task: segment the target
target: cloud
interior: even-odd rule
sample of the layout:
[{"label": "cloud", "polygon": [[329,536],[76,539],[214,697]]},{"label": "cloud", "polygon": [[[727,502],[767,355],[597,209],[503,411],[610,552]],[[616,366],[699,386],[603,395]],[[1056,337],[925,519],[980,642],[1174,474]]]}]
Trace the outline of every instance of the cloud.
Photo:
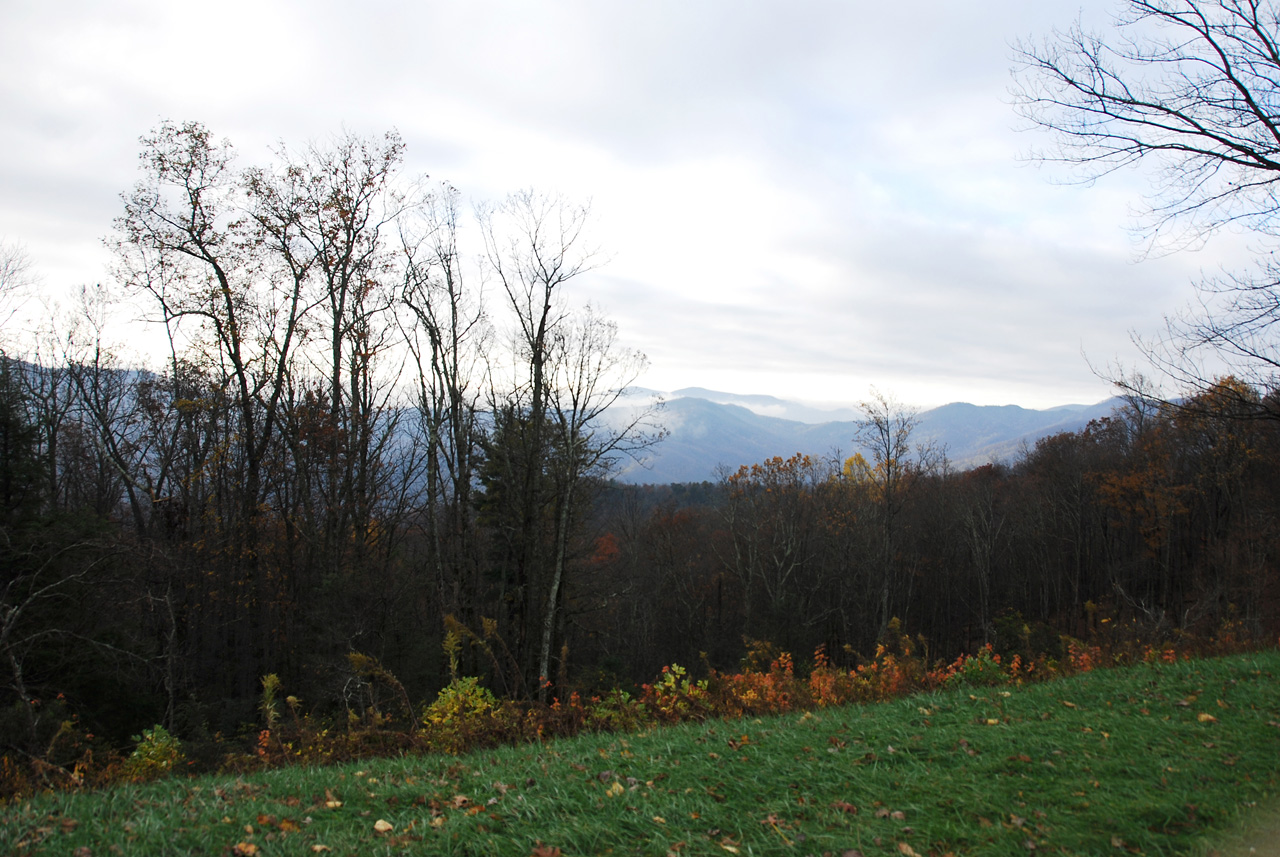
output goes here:
[{"label": "cloud", "polygon": [[[1144,186],[1141,174],[1120,174],[1094,188],[1054,185],[1057,172],[1028,169],[1018,158],[1036,139],[1019,133],[1007,100],[1010,42],[1074,20],[1079,1],[885,4],[820,1],[603,4],[587,0],[351,3],[236,0],[212,7],[139,0],[105,5],[82,1],[60,4],[7,4],[0,14],[0,234],[25,241],[47,282],[69,286],[101,279],[108,261],[100,244],[135,173],[137,138],[163,118],[200,120],[232,139],[245,162],[261,162],[278,140],[297,145],[345,128],[370,135],[396,126],[409,144],[409,169],[449,179],[473,198],[534,186],[592,200],[596,239],[610,263],[580,283],[574,298],[594,300],[619,320],[622,337],[650,354],[656,387],[702,386],[843,401],[862,397],[871,383],[921,405],[953,400],[1042,404],[1103,398],[1109,391],[1080,354],[1103,363],[1130,351],[1129,331],[1151,332],[1186,300],[1197,269],[1245,257],[1238,247],[1219,244],[1202,254],[1141,261],[1125,229]],[[1112,7],[1109,0],[1087,0],[1084,15],[1096,19]]]}]

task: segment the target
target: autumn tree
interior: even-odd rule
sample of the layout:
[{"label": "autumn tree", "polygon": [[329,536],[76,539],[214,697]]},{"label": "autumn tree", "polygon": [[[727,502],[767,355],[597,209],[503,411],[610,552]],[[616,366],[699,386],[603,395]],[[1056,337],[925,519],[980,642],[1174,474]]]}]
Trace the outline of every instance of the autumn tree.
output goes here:
[{"label": "autumn tree", "polygon": [[360,567],[370,524],[379,511],[377,498],[395,493],[381,458],[396,422],[390,380],[379,372],[379,362],[394,343],[393,305],[397,297],[397,224],[418,201],[397,187],[397,173],[405,145],[394,132],[369,140],[346,133],[325,144],[312,143],[296,153],[282,147],[275,166],[247,170],[243,180],[250,205],[249,214],[289,293],[305,314],[304,341],[295,346],[301,359],[288,365],[291,399],[309,393],[327,409],[323,432],[312,432],[308,459],[321,458],[308,486],[319,506],[317,555],[324,556],[331,573],[345,565]]},{"label": "autumn tree", "polygon": [[1227,376],[1197,395],[1187,408],[1170,412],[1168,434],[1180,454],[1181,504],[1196,554],[1177,581],[1182,625],[1208,624],[1211,628],[1229,619],[1243,621],[1254,633],[1263,631],[1268,604],[1276,595],[1277,580],[1271,570],[1270,549],[1280,532],[1269,510],[1275,500],[1275,479],[1278,466],[1275,423],[1241,418],[1256,412],[1260,392],[1235,378]]},{"label": "autumn tree", "polygon": [[[393,346],[391,307],[398,285],[395,223],[412,207],[395,182],[404,146],[394,134],[372,141],[349,135],[294,153],[282,148],[273,166],[236,168],[230,146],[197,123],[164,123],[143,141],[142,180],[125,198],[125,212],[116,222],[117,273],[126,286],[150,298],[171,340],[170,373],[177,382],[195,366],[211,387],[198,397],[173,399],[172,408],[209,417],[200,424],[207,467],[196,472],[209,489],[186,515],[206,529],[199,543],[223,569],[209,596],[192,602],[193,612],[215,611],[197,626],[220,638],[231,656],[219,659],[238,692],[253,693],[258,677],[285,656],[276,627],[299,591],[298,571],[326,565],[330,581],[361,572],[369,562],[385,562],[388,529],[381,522],[405,509],[403,485],[412,480],[411,466],[388,467],[397,412],[390,398],[395,371],[380,372],[378,362]],[[282,515],[283,539],[275,539],[276,514]],[[197,646],[206,653],[220,649],[207,640]]]},{"label": "autumn tree", "polygon": [[722,478],[726,499],[721,511],[730,538],[722,559],[744,591],[743,634],[772,640],[791,648],[811,648],[817,641],[813,628],[820,628],[837,609],[839,588],[834,575],[823,574],[819,565],[827,511],[821,489],[831,476],[831,463],[797,453],[789,458],[775,457],[757,464],[743,466]]}]

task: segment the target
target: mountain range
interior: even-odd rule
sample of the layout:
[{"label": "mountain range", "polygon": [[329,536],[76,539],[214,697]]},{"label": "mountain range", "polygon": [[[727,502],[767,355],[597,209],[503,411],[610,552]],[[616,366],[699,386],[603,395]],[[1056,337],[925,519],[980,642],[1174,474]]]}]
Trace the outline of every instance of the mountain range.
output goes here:
[{"label": "mountain range", "polygon": [[[657,419],[669,435],[649,451],[643,463],[627,462],[617,477],[619,481],[634,484],[660,484],[716,480],[719,467],[734,469],[774,457],[801,453],[818,456],[848,456],[860,450],[854,440],[861,414],[854,408],[825,409],[764,395],[740,395],[698,388],[687,388],[662,394],[666,402]],[[991,462],[1012,461],[1023,447],[1052,434],[1083,429],[1089,421],[1110,415],[1123,400],[1112,399],[1093,405],[1067,405],[1040,411],[1012,405],[990,407],[957,402],[918,413],[911,444],[930,443],[944,450],[952,466],[963,470]],[[635,389],[618,405],[622,417],[657,395],[656,391]]]}]

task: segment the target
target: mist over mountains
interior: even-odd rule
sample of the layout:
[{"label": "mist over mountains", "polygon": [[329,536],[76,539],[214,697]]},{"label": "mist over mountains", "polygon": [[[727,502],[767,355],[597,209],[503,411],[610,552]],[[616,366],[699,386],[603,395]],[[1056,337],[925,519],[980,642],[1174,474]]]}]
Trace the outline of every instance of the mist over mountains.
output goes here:
[{"label": "mist over mountains", "polygon": [[[616,478],[630,484],[713,481],[721,464],[732,469],[776,456],[786,457],[798,452],[815,456],[850,455],[860,450],[853,440],[861,414],[854,408],[824,409],[765,395],[740,395],[698,388],[686,388],[664,394],[666,403],[658,419],[670,434],[650,451],[643,464],[628,461]],[[1012,461],[1023,447],[1051,434],[1082,429],[1091,420],[1107,416],[1122,402],[1116,398],[1092,405],[1067,405],[1040,411],[1012,405],[992,406],[953,403],[919,413],[912,444],[930,442],[944,449],[953,467],[963,469],[997,461]],[[629,403],[650,399],[657,391],[636,389],[618,406],[621,411],[640,406]]]}]

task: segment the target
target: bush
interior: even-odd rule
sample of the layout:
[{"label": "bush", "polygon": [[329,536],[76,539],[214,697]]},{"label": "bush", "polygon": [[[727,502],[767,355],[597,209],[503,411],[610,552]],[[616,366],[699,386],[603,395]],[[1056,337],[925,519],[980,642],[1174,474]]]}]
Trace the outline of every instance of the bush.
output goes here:
[{"label": "bush", "polygon": [[948,686],[990,686],[1006,684],[1010,680],[1001,663],[1001,656],[994,653],[991,645],[986,645],[974,656],[961,656],[946,673],[942,683]]},{"label": "bush", "polygon": [[432,748],[456,755],[472,746],[481,738],[496,739],[502,735],[502,707],[491,691],[480,685],[476,677],[456,678],[440,691],[436,700],[424,709],[422,721],[427,731],[428,743]]},{"label": "bush", "polygon": [[707,680],[691,681],[687,678],[687,670],[679,665],[674,664],[662,667],[662,674],[653,685],[642,685],[641,701],[647,711],[659,722],[677,722],[688,719],[697,720],[705,719],[710,710],[710,704]]},{"label": "bush", "polygon": [[143,731],[141,736],[132,736],[137,746],[124,763],[122,772],[125,779],[136,782],[150,781],[170,774],[181,767],[186,761],[181,742],[160,725],[155,725],[152,729]]}]

